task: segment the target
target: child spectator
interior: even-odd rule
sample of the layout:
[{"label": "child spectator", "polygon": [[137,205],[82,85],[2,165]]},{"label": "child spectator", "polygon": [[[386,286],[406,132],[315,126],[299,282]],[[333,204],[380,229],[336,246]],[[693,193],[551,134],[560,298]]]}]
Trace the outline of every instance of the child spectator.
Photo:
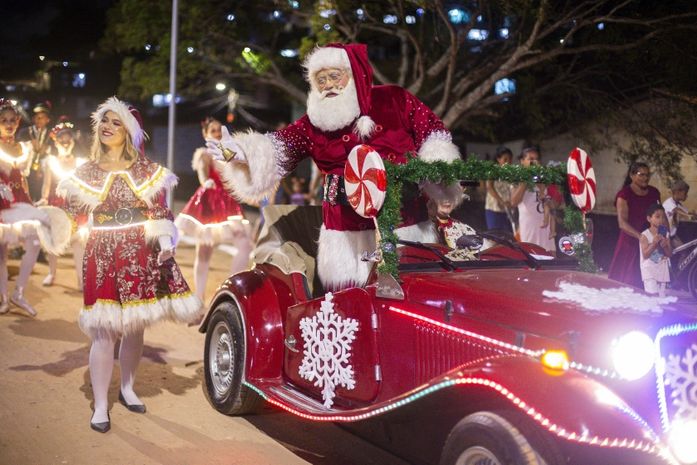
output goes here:
[{"label": "child spectator", "polygon": [[671,242],[668,236],[669,231],[665,221],[665,211],[663,206],[659,204],[651,204],[647,210],[646,217],[650,227],[642,232],[640,238],[640,268],[645,292],[652,294],[658,294],[664,297],[666,284],[670,282],[669,263],[669,258],[672,254]]}]

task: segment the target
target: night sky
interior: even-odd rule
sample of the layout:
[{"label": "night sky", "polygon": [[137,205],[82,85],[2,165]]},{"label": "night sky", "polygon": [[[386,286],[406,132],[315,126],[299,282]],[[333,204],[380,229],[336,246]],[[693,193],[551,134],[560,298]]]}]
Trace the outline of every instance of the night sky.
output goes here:
[{"label": "night sky", "polygon": [[19,1],[5,2],[1,13],[2,21],[0,28],[0,79],[15,79],[30,78],[41,65],[37,56],[45,55],[47,60],[77,62],[84,62],[99,54],[98,45],[105,23],[105,11],[113,4],[115,0],[59,0],[57,1]]}]

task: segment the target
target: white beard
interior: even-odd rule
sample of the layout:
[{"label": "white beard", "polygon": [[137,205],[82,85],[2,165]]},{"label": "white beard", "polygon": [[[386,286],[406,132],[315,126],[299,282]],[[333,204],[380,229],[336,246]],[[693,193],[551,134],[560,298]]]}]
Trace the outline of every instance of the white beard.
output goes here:
[{"label": "white beard", "polygon": [[334,97],[330,98],[322,95],[319,91],[313,88],[309,91],[307,102],[307,114],[312,124],[323,131],[329,132],[341,129],[349,125],[360,116],[360,111],[354,79],[350,79],[345,89],[344,89]]}]

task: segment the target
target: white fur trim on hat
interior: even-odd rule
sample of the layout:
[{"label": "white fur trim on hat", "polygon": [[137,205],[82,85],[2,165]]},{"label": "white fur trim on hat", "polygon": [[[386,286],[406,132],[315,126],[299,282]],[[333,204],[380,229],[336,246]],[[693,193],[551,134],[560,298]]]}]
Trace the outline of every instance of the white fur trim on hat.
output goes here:
[{"label": "white fur trim on hat", "polygon": [[116,113],[124,124],[133,144],[135,148],[139,150],[147,137],[147,135],[137,120],[129,110],[128,105],[114,96],[108,99],[97,107],[96,111],[91,114],[93,131],[95,132],[104,114],[108,111]]},{"label": "white fur trim on hat", "polygon": [[367,115],[363,115],[357,119],[354,125],[354,132],[363,139],[369,138],[372,134],[376,125],[375,124],[371,117]]},{"label": "white fur trim on hat", "polygon": [[451,162],[460,159],[459,151],[456,145],[452,143],[452,138],[450,133],[446,131],[434,131],[425,139],[418,151],[418,157],[422,160],[427,162],[440,161]]},{"label": "white fur trim on hat", "polygon": [[345,50],[341,48],[329,47],[316,47],[306,58],[303,64],[307,74],[306,75],[307,80],[310,81],[312,76],[320,70],[323,69],[330,68],[351,69],[349,58]]},{"label": "white fur trim on hat", "polygon": [[431,199],[435,201],[444,201],[449,200],[452,204],[453,208],[455,208],[461,204],[466,197],[463,187],[457,182],[448,185],[440,183],[425,181],[420,184],[421,190]]}]

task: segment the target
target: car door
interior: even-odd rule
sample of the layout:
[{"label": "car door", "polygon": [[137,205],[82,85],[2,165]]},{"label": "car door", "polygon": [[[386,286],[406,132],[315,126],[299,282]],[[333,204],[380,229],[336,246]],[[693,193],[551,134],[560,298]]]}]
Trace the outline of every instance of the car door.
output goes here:
[{"label": "car door", "polygon": [[373,400],[378,393],[380,378],[376,338],[377,318],[373,306],[372,297],[363,289],[353,288],[334,293],[327,293],[324,297],[311,300],[288,308],[284,329],[285,343],[284,371],[288,379],[303,391],[321,400],[325,407],[330,408],[336,403],[347,405]]}]

